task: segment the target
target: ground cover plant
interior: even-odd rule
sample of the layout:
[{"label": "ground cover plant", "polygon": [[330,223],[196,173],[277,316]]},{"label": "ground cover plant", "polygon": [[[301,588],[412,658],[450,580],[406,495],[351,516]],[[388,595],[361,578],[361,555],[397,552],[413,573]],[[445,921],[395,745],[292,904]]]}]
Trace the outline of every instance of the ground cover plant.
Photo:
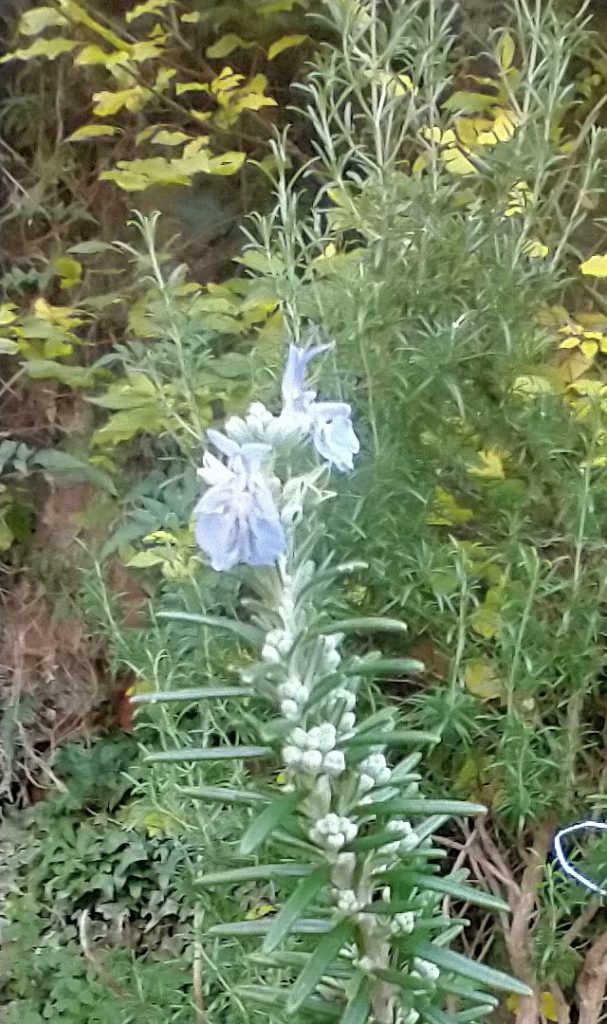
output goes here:
[{"label": "ground cover plant", "polygon": [[[136,777],[136,797],[97,823],[109,847],[134,828],[152,860],[174,844],[179,884],[167,931],[176,936],[175,957],[166,956],[171,1005],[152,987],[159,949],[119,947],[87,961],[87,921],[103,935],[103,913],[72,891],[63,938],[38,921],[26,935],[18,900],[12,903],[9,1013],[58,1014],[55,990],[28,1004],[15,964],[28,950],[55,948],[80,1002],[91,991],[100,1015],[109,976],[122,990],[112,1020],[157,1012],[165,1019],[284,1018],[281,997],[294,1014],[345,1014],[348,1019],[397,1019],[397,1004],[430,1020],[480,1019],[481,1010],[524,1020],[600,1020],[607,970],[602,899],[567,880],[552,858],[556,829],[604,813],[604,354],[607,346],[602,181],[605,63],[598,12],[575,4],[509,5],[474,48],[447,5],[333,1],[307,13],[297,5],[265,5],[258,48],[232,8],[199,12],[169,4],[88,24],[77,6],[58,3],[28,14],[12,48],[39,47],[26,55],[4,113],[51,102],[63,110],[60,140],[11,137],[8,224],[22,248],[3,278],[7,416],[24,397],[43,411],[44,430],[12,429],[1,447],[8,592],[34,577],[82,626],[69,674],[58,654],[21,665],[21,680],[50,678],[61,692],[93,658],[88,636],[97,637],[111,716],[131,728],[128,686],[143,704],[141,740],[153,759]],[[403,769],[407,786],[420,784],[428,807],[449,798],[489,808],[486,814],[434,824],[419,848],[434,895],[396,913],[421,913],[421,932],[395,938],[399,958],[370,964],[345,956],[365,910],[351,904],[304,970],[310,940],[293,936],[281,950],[299,900],[320,898],[319,933],[336,898],[302,880],[293,913],[292,881],[252,863],[249,823],[286,813],[308,784],[285,756],[275,715],[288,719],[293,707],[277,708],[251,655],[251,614],[270,614],[279,592],[255,599],[250,574],[217,572],[194,537],[203,437],[257,400],[276,413],[287,346],[333,342],[313,385],[321,395],[350,403],[360,444],[353,474],[332,473],[313,556],[352,566],[313,608],[345,619],[406,621],[409,630],[375,634],[358,624],[346,641],[348,672],[367,664],[379,648],[388,667],[358,685],[359,712],[425,735],[422,769]],[[22,793],[61,777],[53,751],[63,737],[30,682],[6,693],[7,787]],[[245,224],[245,248],[229,271],[237,236],[170,239],[176,208],[155,215],[159,186],[188,205],[199,181],[222,152],[238,194],[229,217],[259,209]],[[408,964],[440,904],[448,951],[469,957],[479,987],[471,1001],[451,971],[460,960]],[[317,865],[320,843],[295,816],[292,830],[269,840],[273,864],[304,856]],[[269,52],[275,38],[308,57],[287,111]],[[255,121],[227,126],[215,98],[229,56],[231,101],[256,96]],[[601,887],[607,875],[605,839],[584,834],[572,861]],[[114,206],[112,224],[91,225],[82,195],[100,175]],[[69,582],[50,541],[62,500],[82,486],[59,558],[70,552]],[[200,12],[210,70],[180,51]],[[107,120],[90,120],[92,92],[132,97]],[[78,686],[61,710],[66,731],[92,728],[93,697],[76,724]],[[505,971],[527,985],[493,1003],[481,988]],[[256,686],[253,716],[229,694],[211,698],[207,689]],[[258,119],[274,112],[293,127],[262,145]],[[192,153],[186,120],[196,110],[209,139]],[[76,111],[53,82],[79,82],[84,106]],[[216,755],[244,744],[264,749],[257,762]],[[182,616],[212,616],[241,624],[237,633]],[[147,707],[152,691],[175,698],[194,688],[208,692]],[[373,749],[394,768],[400,757],[388,742]],[[241,92],[257,73],[267,76],[262,90]],[[142,901],[159,902],[152,871]],[[340,744],[349,773],[357,771],[353,749]],[[202,88],[178,98],[176,87],[196,81]],[[275,809],[257,817],[255,796]],[[177,65],[165,92],[155,84]],[[35,153],[28,176],[20,154]]]}]

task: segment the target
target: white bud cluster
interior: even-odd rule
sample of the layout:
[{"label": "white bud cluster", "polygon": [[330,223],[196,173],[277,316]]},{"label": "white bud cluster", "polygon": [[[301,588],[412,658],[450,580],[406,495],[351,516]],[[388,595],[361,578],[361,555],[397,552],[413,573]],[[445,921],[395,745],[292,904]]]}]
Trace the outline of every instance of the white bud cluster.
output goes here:
[{"label": "white bud cluster", "polygon": [[388,831],[398,833],[401,837],[398,842],[392,843],[385,847],[387,851],[397,853],[405,853],[410,851],[416,847],[420,841],[419,837],[409,822],[402,819],[396,819],[388,823],[386,827]]},{"label": "white bud cluster", "polygon": [[390,930],[393,935],[401,935],[410,934],[413,932],[415,925],[415,914],[410,911],[397,913],[395,914],[390,924]]},{"label": "white bud cluster", "polygon": [[310,832],[310,837],[313,841],[321,844],[331,851],[337,852],[345,845],[356,837],[359,827],[350,819],[331,812],[317,821]]},{"label": "white bud cluster", "polygon": [[343,634],[339,633],[329,634],[323,637],[323,645],[324,649],[323,654],[324,666],[327,671],[335,671],[338,667],[342,660],[338,648],[343,638]]},{"label": "white bud cluster", "polygon": [[412,1008],[402,1017],[400,1024],[417,1024],[420,1016],[419,1012]]},{"label": "white bud cluster", "polygon": [[330,723],[324,723],[307,731],[298,727],[291,732],[287,743],[283,749],[283,757],[287,767],[312,772],[321,772],[333,776],[339,776],[346,768],[345,759],[343,752],[335,749],[337,740],[337,732],[335,726]]},{"label": "white bud cluster", "polygon": [[385,785],[390,779],[392,773],[383,754],[378,753],[370,755],[361,762],[359,766],[360,773],[359,788],[362,792],[367,792],[376,786]]},{"label": "white bud cluster", "polygon": [[301,712],[309,697],[309,689],[298,679],[290,679],[278,686],[278,694],[281,702],[280,707],[281,714],[286,718],[293,720],[297,720],[300,716]]},{"label": "white bud cluster", "polygon": [[415,970],[411,972],[412,976],[422,978],[426,980],[434,982],[437,981],[440,976],[440,970],[435,964],[417,957],[414,957],[414,966]]},{"label": "white bud cluster", "polygon": [[338,909],[344,913],[351,914],[356,914],[362,909],[362,905],[353,889],[347,889],[345,890],[334,890],[333,894],[337,904]]},{"label": "white bud cluster", "polygon": [[273,629],[266,635],[264,644],[261,653],[261,657],[263,661],[269,664],[280,664],[289,653],[293,644],[294,638],[290,630],[286,629]]},{"label": "white bud cluster", "polygon": [[353,729],[356,723],[356,717],[354,713],[354,709],[356,704],[356,697],[353,692],[341,687],[330,693],[326,700],[326,706],[331,710],[338,706],[342,708],[342,713],[337,725],[339,732],[345,734],[350,733]]}]

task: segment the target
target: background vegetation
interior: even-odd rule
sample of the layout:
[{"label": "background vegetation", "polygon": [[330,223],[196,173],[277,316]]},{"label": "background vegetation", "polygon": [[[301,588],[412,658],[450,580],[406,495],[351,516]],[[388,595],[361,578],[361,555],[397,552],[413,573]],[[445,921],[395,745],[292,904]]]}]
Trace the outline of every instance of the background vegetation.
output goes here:
[{"label": "background vegetation", "polygon": [[[250,1019],[237,985],[258,983],[262,967],[239,941],[200,940],[211,925],[239,914],[254,920],[273,913],[281,898],[273,884],[246,883],[228,893],[194,894],[191,877],[230,861],[247,809],[201,806],[183,791],[196,785],[240,784],[243,768],[143,767],[133,735],[132,689],[181,689],[218,679],[246,663],[246,650],[216,634],[155,617],[162,607],[239,613],[244,593],[206,566],[190,532],[204,430],[259,398],[274,403],[287,338],[313,322],[337,345],[321,388],[353,403],[363,450],[353,478],[339,482],[319,551],[369,563],[343,583],[342,600],[361,614],[403,616],[410,639],[387,653],[421,659],[424,674],[385,679],[371,693],[380,705],[397,701],[413,726],[441,736],[424,756],[425,789],[485,803],[489,814],[442,830],[449,865],[511,905],[501,918],[445,899],[445,910],[471,919],[462,950],[529,983],[535,999],[503,998],[495,1018],[599,1021],[607,983],[607,944],[603,903],[555,871],[550,851],[556,827],[605,812],[604,581],[607,309],[604,222],[604,111],[607,72],[601,4],[518,1],[480,13],[471,5],[364,0],[111,3],[51,0],[5,14],[0,112],[0,187],[2,194],[0,508],[2,635],[0,673],[3,830],[2,1010],[8,1022]],[[210,745],[237,736],[239,724],[222,703],[210,710],[195,704],[142,713],[136,738],[148,748]],[[607,880],[607,842],[590,837],[579,855],[596,882]]]}]

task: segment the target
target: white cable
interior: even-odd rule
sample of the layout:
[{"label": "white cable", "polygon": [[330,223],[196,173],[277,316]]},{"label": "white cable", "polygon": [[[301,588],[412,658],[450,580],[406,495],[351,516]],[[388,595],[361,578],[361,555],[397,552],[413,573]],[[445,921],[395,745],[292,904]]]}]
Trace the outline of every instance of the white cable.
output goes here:
[{"label": "white cable", "polygon": [[570,864],[562,848],[562,840],[565,836],[584,830],[607,832],[607,822],[601,821],[588,820],[562,829],[555,835],[554,848],[559,865],[566,874],[588,889],[601,895],[607,895],[607,890],[599,886]]}]

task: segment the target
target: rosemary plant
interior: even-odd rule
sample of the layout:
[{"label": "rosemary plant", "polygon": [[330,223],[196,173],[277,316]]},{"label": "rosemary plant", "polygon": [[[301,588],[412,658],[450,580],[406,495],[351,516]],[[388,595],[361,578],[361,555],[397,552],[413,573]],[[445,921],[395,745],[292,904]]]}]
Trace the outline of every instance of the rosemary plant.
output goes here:
[{"label": "rosemary plant", "polygon": [[[247,775],[247,789],[204,787],[188,793],[200,801],[251,805],[251,821],[238,842],[241,864],[198,878],[196,887],[234,886],[247,880],[270,879],[278,889],[281,906],[276,916],[259,920],[227,921],[209,929],[215,935],[263,940],[253,956],[268,972],[268,985],[241,989],[239,999],[259,1003],[269,1016],[311,1012],[316,1020],[413,1024],[421,1018],[433,1024],[480,1019],[497,1004],[487,988],[529,994],[527,986],[449,948],[468,921],[442,915],[441,904],[446,894],[464,903],[503,912],[508,908],[499,898],[463,883],[464,874],[438,875],[437,863],[446,853],[434,844],[433,835],[449,817],[482,813],[482,805],[445,799],[425,799],[421,792],[417,745],[439,738],[407,729],[397,708],[369,709],[367,681],[420,670],[420,664],[407,658],[383,658],[378,651],[357,655],[341,645],[350,636],[405,633],[403,622],[385,618],[336,618],[332,588],[337,577],[352,567],[317,564],[310,557],[331,468],[350,470],[359,447],[347,403],[320,402],[304,381],[308,362],[327,348],[291,346],[283,383],[283,409],[277,416],[256,402],[245,418],[233,417],[225,423],[225,433],[207,432],[221,459],[206,451],[201,475],[208,486],[195,512],[197,539],[216,571],[235,571],[247,586],[248,621],[178,611],[164,616],[198,621],[202,627],[231,631],[256,654],[235,684],[171,693],[139,694],[137,702],[228,699],[248,743],[198,749],[167,750],[147,756],[148,762],[243,760],[267,769]],[[310,440],[321,457],[321,465],[306,465]],[[457,1008],[448,1016],[445,1001]]]}]

